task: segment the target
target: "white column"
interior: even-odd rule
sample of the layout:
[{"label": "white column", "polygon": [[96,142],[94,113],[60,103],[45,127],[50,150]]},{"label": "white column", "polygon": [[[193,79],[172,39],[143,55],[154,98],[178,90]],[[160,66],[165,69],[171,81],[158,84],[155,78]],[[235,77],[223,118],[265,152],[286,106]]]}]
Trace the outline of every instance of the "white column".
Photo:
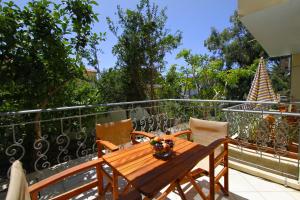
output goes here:
[{"label": "white column", "polygon": [[298,101],[300,101],[300,67],[300,53],[296,54],[293,54],[292,57],[291,76],[291,100]]}]

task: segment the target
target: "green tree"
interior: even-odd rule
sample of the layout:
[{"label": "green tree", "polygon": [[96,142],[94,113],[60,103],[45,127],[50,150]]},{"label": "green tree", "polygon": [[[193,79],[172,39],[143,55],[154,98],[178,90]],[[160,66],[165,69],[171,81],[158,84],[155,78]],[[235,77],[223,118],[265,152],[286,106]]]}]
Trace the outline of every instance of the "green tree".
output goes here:
[{"label": "green tree", "polygon": [[96,85],[98,90],[99,98],[102,102],[106,103],[117,102],[122,102],[127,101],[126,95],[126,91],[124,89],[124,81],[122,80],[126,79],[126,75],[123,69],[114,68],[110,68],[102,73],[98,80]]},{"label": "green tree", "polygon": [[271,68],[270,78],[272,82],[272,85],[275,92],[285,96],[289,96],[290,92],[290,76],[288,67],[284,65],[278,64],[273,64]]},{"label": "green tree", "polygon": [[199,76],[200,75],[199,73],[202,67],[204,69],[207,65],[209,61],[207,55],[192,54],[191,51],[192,50],[184,49],[178,53],[176,57],[177,59],[182,58],[184,59],[187,64],[187,65],[191,67],[189,71],[192,76],[192,81],[193,85],[196,89],[197,90],[197,94],[200,94],[201,88],[201,87],[205,84],[201,83],[201,80]]},{"label": "green tree", "polygon": [[[197,91],[195,97],[203,99],[241,99],[245,97],[248,92],[248,85],[244,85],[241,88],[241,83],[251,82],[253,76],[258,63],[257,59],[254,64],[250,66],[246,66],[242,68],[226,69],[223,68],[224,63],[221,59],[211,58],[206,55],[192,54],[190,50],[183,49],[177,56],[177,58],[183,58],[187,64],[187,67],[180,70],[186,75],[181,77],[186,81],[182,81],[184,86],[184,94],[187,95],[187,91],[196,90]],[[192,96],[189,93],[188,96]]]},{"label": "green tree", "polygon": [[[186,78],[186,86],[184,90],[185,96],[187,91],[195,90],[197,94],[193,96],[200,98],[207,99],[215,98],[216,93],[220,93],[220,83],[219,85],[220,80],[217,75],[218,73],[222,72],[223,64],[224,63],[220,60],[213,59],[208,56],[209,55],[193,54],[192,55],[191,50],[184,49],[177,54],[177,58],[183,58],[187,64],[187,68],[183,68],[182,72],[186,75],[185,80]],[[192,96],[189,93],[188,96]]]},{"label": "green tree", "polygon": [[[223,93],[219,93],[224,97],[227,99],[231,99],[235,100],[246,99],[250,89],[251,83],[255,74],[258,64],[259,60],[257,58],[252,65],[241,68],[237,68],[225,70],[221,71],[217,76],[218,76],[218,80],[220,80],[220,87],[218,88],[224,88]],[[221,91],[223,90],[218,90]]]},{"label": "green tree", "polygon": [[[97,21],[97,14],[94,13],[92,5],[96,5],[96,2],[91,0],[65,0],[60,3],[55,3],[48,0],[38,0],[36,1],[31,1],[21,9],[11,1],[7,2],[0,2],[0,23],[2,24],[0,28],[0,93],[0,107],[1,111],[24,109],[44,108],[48,106],[56,106],[64,104],[64,101],[68,101],[69,95],[65,96],[65,92],[70,82],[79,79],[84,79],[84,60],[90,52],[90,43],[92,36],[98,38],[92,31],[92,24]],[[39,137],[40,128],[37,124],[35,131]],[[37,122],[40,118],[40,112],[34,117]],[[61,102],[55,100],[60,98]]]},{"label": "green tree", "polygon": [[207,64],[202,66],[198,71],[199,76],[199,80],[201,83],[201,90],[199,94],[200,98],[207,99],[219,99],[223,98],[226,90],[226,88],[224,84],[223,85],[219,75],[223,72],[222,67],[223,69],[223,62],[220,60],[216,60],[210,59],[207,63]]},{"label": "green tree", "polygon": [[181,73],[177,71],[176,66],[178,65],[172,65],[166,75],[166,76],[161,83],[162,87],[160,91],[160,98],[180,98],[182,97],[181,92],[182,94],[182,83],[181,81],[183,80],[182,75]]},{"label": "green tree", "polygon": [[1,99],[5,99],[1,106],[2,110],[11,109],[21,109],[44,108],[50,105],[56,95],[63,91],[69,81],[78,78],[83,78],[84,69],[83,58],[87,55],[88,47],[88,43],[92,35],[91,26],[97,19],[97,15],[92,11],[92,5],[96,2],[88,0],[81,1],[77,0],[70,0],[62,1],[61,5],[46,0],[29,2],[22,10],[12,2],[7,2],[1,3],[0,10],[0,20],[3,25],[0,29],[1,34],[0,51]]},{"label": "green tree", "polygon": [[[128,100],[141,100],[146,98],[147,94],[145,92],[148,83],[150,86],[150,94],[148,94],[152,100],[154,97],[154,86],[157,74],[163,67],[165,62],[164,60],[166,53],[170,52],[178,46],[181,40],[181,33],[177,31],[175,34],[171,34],[165,27],[167,17],[165,13],[166,8],[160,10],[156,4],[150,5],[149,0],[141,0],[140,2],[134,10],[124,10],[118,7],[118,18],[119,16],[118,26],[113,23],[110,18],[107,18],[110,30],[118,39],[118,43],[113,48],[113,54],[117,56],[117,66],[124,69],[125,74],[127,74],[124,85],[125,86],[124,90],[127,91],[126,96]],[[122,29],[122,33],[120,35],[118,29]]]},{"label": "green tree", "polygon": [[254,60],[259,58],[262,56],[267,57],[266,53],[261,46],[255,39],[242,23],[239,19],[237,11],[230,17],[231,26],[227,28],[220,32],[217,31],[216,28],[212,28],[211,33],[207,40],[205,40],[204,44],[213,54],[216,58],[221,59],[225,62],[226,67],[231,68],[235,66],[240,67],[245,67],[253,64]]},{"label": "green tree", "polygon": [[[254,66],[254,72],[259,64],[255,61],[262,56],[265,58],[268,58],[267,54],[261,46],[241,22],[239,19],[237,12],[235,12],[230,18],[231,26],[219,32],[213,27],[210,35],[207,40],[205,40],[204,44],[213,54],[214,58],[223,60],[226,68],[230,70],[226,73],[240,75],[237,82],[231,85],[227,85],[227,99],[245,99],[250,89],[251,83],[253,79],[254,74],[252,72]],[[279,72],[280,65],[280,58],[269,58],[269,62],[266,64],[273,66],[271,73],[272,80],[276,90],[276,88],[286,88],[287,85],[289,85],[286,77],[288,77],[288,71],[284,71],[284,75]],[[245,71],[241,70],[235,70],[239,68],[245,68]],[[252,65],[255,63],[257,65]]]}]

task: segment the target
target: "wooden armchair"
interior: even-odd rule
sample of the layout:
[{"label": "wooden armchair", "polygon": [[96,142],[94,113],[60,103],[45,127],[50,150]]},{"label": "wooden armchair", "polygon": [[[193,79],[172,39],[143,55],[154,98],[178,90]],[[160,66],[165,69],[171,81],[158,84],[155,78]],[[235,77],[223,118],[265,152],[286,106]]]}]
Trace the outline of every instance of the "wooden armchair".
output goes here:
[{"label": "wooden armchair", "polygon": [[[97,187],[98,191],[99,199],[105,199],[102,185],[103,183],[101,167],[103,162],[102,158],[96,160],[92,160],[72,167],[54,175],[40,181],[29,186],[28,185],[21,162],[19,161],[15,161],[12,166],[11,171],[10,182],[8,192],[6,196],[6,200],[39,200],[39,192],[46,188],[56,184],[63,181],[69,177],[76,175],[88,170],[95,168],[96,170],[97,177],[88,183],[78,187],[70,190],[51,198],[53,200],[60,200],[69,199],[88,191],[93,188]],[[135,190],[131,190],[126,193],[120,196],[119,200],[125,200],[129,199],[136,200],[141,200],[139,193]]]},{"label": "wooden armchair", "polygon": [[98,157],[101,157],[103,155],[102,150],[103,148],[107,149],[111,151],[115,151],[119,149],[120,148],[116,145],[121,145],[126,144],[131,142],[133,144],[137,144],[136,137],[138,135],[144,136],[148,138],[154,138],[154,135],[152,134],[140,131],[134,131],[131,119],[127,119],[125,120],[121,120],[121,121],[105,123],[96,125],[96,141],[98,148]]},{"label": "wooden armchair", "polygon": [[39,199],[39,192],[48,187],[62,181],[67,178],[91,169],[95,168],[96,170],[97,177],[88,183],[63,193],[51,198],[52,199],[69,199],[89,190],[93,188],[97,187],[99,196],[103,195],[102,181],[101,170],[101,166],[103,161],[101,158],[96,160],[92,160],[78,165],[65,170],[61,172],[49,177],[29,186],[28,185],[22,166],[22,163],[19,161],[15,161],[12,166],[11,171],[9,188],[7,193],[6,200],[35,200]]},{"label": "wooden armchair", "polygon": [[[193,169],[190,173],[190,177],[193,179],[191,182],[195,187],[203,199],[215,199],[211,196],[214,195],[215,186],[218,190],[220,188],[225,195],[229,195],[228,182],[228,145],[229,139],[225,139],[211,152],[209,156],[199,162]],[[205,146],[207,146],[218,139],[227,138],[228,134],[228,130],[229,122],[221,122],[202,120],[194,118],[190,118],[189,125],[191,130],[187,130],[176,133],[173,135],[176,137],[183,135],[187,135],[187,139]],[[210,176],[210,195],[206,196],[200,188],[195,185],[196,184],[194,180],[198,178],[203,175]],[[218,166],[222,166],[222,168],[218,174],[215,174],[215,170]],[[222,185],[219,180],[224,176],[224,184]]]},{"label": "wooden armchair", "polygon": [[[111,151],[115,151],[119,149],[118,145],[122,145],[127,144],[131,142],[133,144],[137,144],[136,137],[138,135],[146,137],[150,139],[155,137],[152,134],[140,131],[134,131],[131,119],[128,119],[119,121],[100,124],[96,124],[96,141],[98,148],[98,156],[100,159],[103,155],[102,149],[107,149]],[[128,195],[132,195],[136,198],[130,197],[130,199],[138,199],[139,197],[136,191],[132,190],[131,185],[127,184],[123,192],[124,197],[120,199],[126,199]],[[113,178],[104,170],[102,170],[104,176],[108,179],[108,183],[104,189],[104,193],[113,186]]]}]

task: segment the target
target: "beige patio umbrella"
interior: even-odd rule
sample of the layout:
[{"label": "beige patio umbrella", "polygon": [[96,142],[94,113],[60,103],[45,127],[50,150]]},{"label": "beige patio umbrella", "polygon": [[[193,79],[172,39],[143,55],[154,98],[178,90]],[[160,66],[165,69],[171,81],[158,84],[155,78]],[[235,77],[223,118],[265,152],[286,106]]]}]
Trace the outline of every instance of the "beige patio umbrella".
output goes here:
[{"label": "beige patio umbrella", "polygon": [[263,57],[261,57],[257,70],[248,95],[247,100],[248,101],[278,101],[277,97],[274,92],[265,64]]}]

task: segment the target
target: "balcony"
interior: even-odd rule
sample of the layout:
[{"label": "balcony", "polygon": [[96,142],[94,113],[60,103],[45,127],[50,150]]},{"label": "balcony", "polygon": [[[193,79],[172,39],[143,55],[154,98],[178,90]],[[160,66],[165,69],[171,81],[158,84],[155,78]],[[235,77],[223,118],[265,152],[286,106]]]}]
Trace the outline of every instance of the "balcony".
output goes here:
[{"label": "balcony", "polygon": [[[300,113],[291,106],[285,106],[286,110],[282,110],[275,102],[257,102],[210,100],[164,99],[166,100],[157,100],[133,102],[126,102],[109,104],[86,106],[67,107],[42,110],[33,110],[5,113],[1,113],[0,120],[0,133],[1,137],[0,146],[0,171],[1,196],[5,196],[7,185],[7,179],[11,163],[15,160],[21,160],[26,171],[29,182],[33,183],[43,179],[67,168],[92,159],[96,155],[95,134],[95,124],[130,118],[132,119],[136,130],[151,132],[157,135],[174,133],[188,128],[189,117],[193,117],[218,121],[230,121],[230,129],[229,136],[231,140],[229,151],[230,167],[230,194],[229,199],[267,199],[275,196],[281,199],[298,199],[300,194],[296,189],[300,190],[299,177],[299,147]],[[87,181],[95,175],[93,171],[88,171],[80,177],[74,177],[64,185],[58,185],[54,188],[49,188],[41,194],[44,199],[58,191],[63,190],[79,181]],[[185,188],[189,198],[200,199],[188,184]],[[84,199],[93,196],[96,191],[82,194],[79,198]],[[198,180],[199,184],[208,186],[208,181],[202,178]],[[180,198],[174,191],[167,197],[171,199]]]}]

